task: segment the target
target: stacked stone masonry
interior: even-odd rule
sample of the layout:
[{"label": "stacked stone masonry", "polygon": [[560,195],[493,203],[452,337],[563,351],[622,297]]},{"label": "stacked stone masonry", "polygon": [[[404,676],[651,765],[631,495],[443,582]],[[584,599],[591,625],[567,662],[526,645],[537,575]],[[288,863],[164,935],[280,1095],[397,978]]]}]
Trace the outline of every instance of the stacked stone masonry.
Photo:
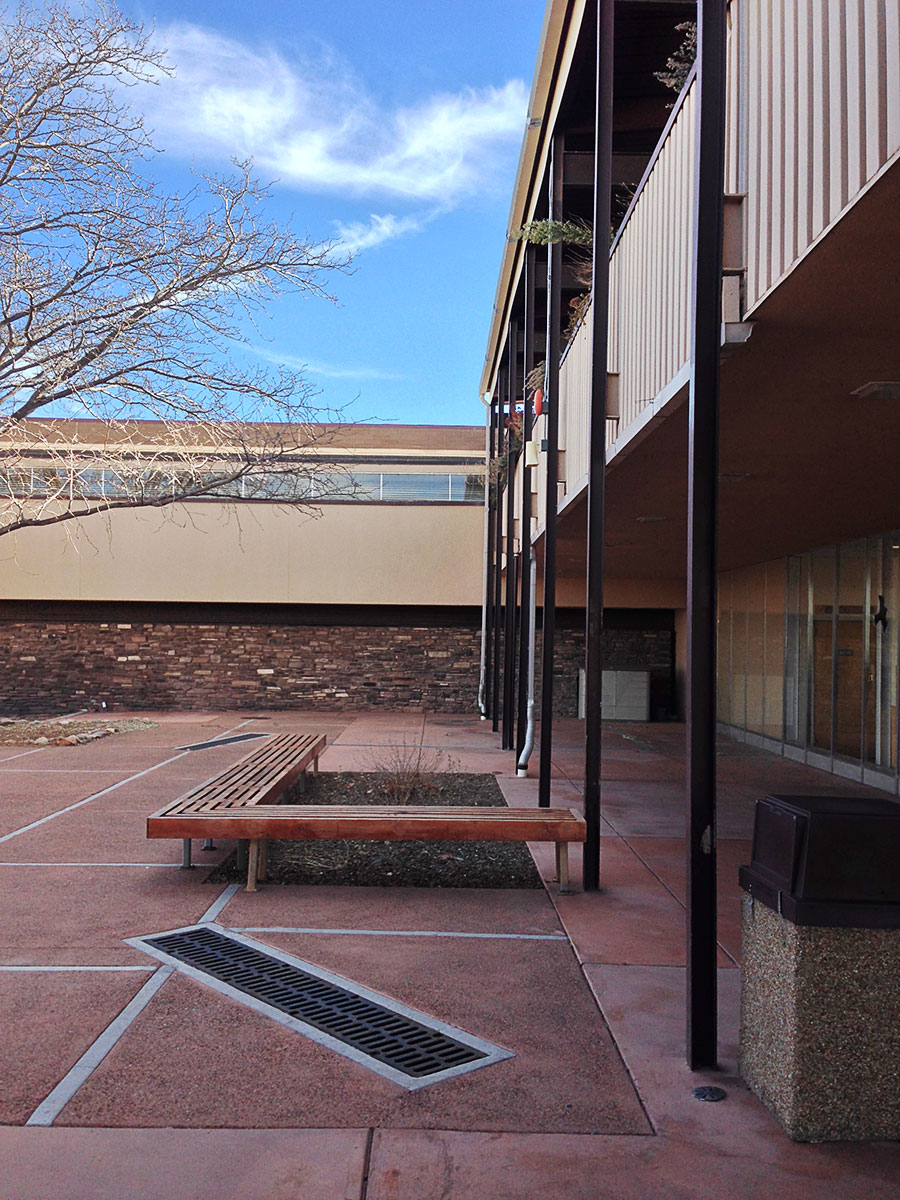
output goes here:
[{"label": "stacked stone masonry", "polygon": [[[285,625],[250,623],[76,621],[2,621],[5,662],[0,690],[0,714],[11,715],[99,707],[141,709],[308,709],[324,711],[419,708],[447,712],[474,711],[480,668],[480,629],[462,626]],[[657,708],[669,699],[671,635],[665,632],[609,631],[606,636],[608,663],[612,669],[649,669]],[[583,664],[584,640],[581,631],[561,630],[557,638],[554,706],[557,716],[576,716],[578,668]]]},{"label": "stacked stone masonry", "polygon": [[34,713],[101,706],[152,709],[283,709],[299,707],[316,710],[424,708],[435,711],[466,711],[474,708],[480,663],[480,630],[455,627],[373,627],[235,624],[80,623],[4,622],[5,662],[0,709],[4,714]]}]

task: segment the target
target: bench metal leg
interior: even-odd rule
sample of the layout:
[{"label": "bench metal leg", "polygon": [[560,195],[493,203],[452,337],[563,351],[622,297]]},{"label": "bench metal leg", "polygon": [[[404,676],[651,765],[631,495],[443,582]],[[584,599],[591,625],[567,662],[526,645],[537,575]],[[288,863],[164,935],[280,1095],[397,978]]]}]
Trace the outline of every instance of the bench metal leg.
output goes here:
[{"label": "bench metal leg", "polygon": [[249,846],[247,888],[248,892],[256,892],[259,863],[259,857],[260,843],[258,839],[252,839]]},{"label": "bench metal leg", "polygon": [[205,839],[202,846],[202,851],[209,851],[214,850],[214,843],[212,837]]},{"label": "bench metal leg", "polygon": [[268,840],[269,839],[260,839],[259,844],[259,856],[257,876],[259,882],[265,882],[267,878]]},{"label": "bench metal leg", "polygon": [[182,861],[180,870],[188,870],[192,869],[191,852],[192,852],[191,839],[187,838],[182,839]]},{"label": "bench metal leg", "polygon": [[569,894],[571,890],[569,882],[568,865],[568,842],[556,842],[556,856],[558,888],[560,894]]}]

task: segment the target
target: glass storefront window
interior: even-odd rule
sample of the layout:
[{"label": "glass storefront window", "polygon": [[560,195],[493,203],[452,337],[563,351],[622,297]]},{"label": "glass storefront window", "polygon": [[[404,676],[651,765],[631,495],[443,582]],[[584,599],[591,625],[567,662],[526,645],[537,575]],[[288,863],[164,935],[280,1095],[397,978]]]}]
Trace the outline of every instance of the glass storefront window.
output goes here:
[{"label": "glass storefront window", "polygon": [[866,631],[866,541],[860,540],[842,544],[839,548],[838,571],[838,598],[833,651],[834,658],[833,745],[834,753],[856,761],[861,759],[861,747]]},{"label": "glass storefront window", "polygon": [[809,620],[808,607],[809,595],[808,556],[793,556],[787,560],[786,581],[784,684],[784,740],[796,745],[806,745],[808,725],[808,632]]},{"label": "glass storefront window", "polygon": [[898,628],[900,624],[900,533],[895,533],[868,539],[867,548],[868,576],[869,580],[867,604],[867,649],[865,672],[864,756],[867,764],[886,771],[897,770]]},{"label": "glass storefront window", "polygon": [[835,580],[836,554],[833,546],[812,553],[810,568],[810,606],[812,615],[809,678],[811,729],[810,745],[827,752],[832,751],[833,719],[834,663],[833,648],[835,637]]},{"label": "glass storefront window", "polygon": [[763,690],[764,688],[764,735],[780,741],[783,735],[783,710],[786,600],[785,591],[785,568],[782,560],[767,563],[766,570]]},{"label": "glass storefront window", "polygon": [[765,717],[764,706],[764,674],[766,607],[766,565],[762,564],[747,570],[746,601],[747,614],[746,661],[746,684],[745,688],[746,706],[746,729],[764,734]]}]

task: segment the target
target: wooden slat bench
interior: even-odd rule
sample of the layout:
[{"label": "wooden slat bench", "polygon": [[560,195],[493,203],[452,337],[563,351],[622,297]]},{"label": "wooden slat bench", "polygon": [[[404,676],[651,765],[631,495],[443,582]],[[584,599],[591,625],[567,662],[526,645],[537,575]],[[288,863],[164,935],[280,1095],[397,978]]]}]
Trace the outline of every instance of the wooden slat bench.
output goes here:
[{"label": "wooden slat bench", "polygon": [[556,843],[559,891],[568,892],[568,844],[585,840],[585,821],[571,809],[440,806],[357,806],[281,804],[276,800],[311,767],[314,772],[326,743],[325,735],[275,735],[218,775],[201,784],[147,819],[148,838],[181,838],[185,846],[183,865],[190,866],[191,838],[227,838],[250,842],[247,891],[255,891],[257,880],[265,878],[268,840],[481,841],[519,842],[548,841]]},{"label": "wooden slat bench", "polygon": [[247,890],[255,890],[257,879],[265,876],[265,847],[268,840],[485,841],[515,842],[546,841],[556,842],[558,884],[560,892],[569,892],[567,844],[585,840],[585,821],[570,809],[440,806],[356,806],[276,804],[209,806],[199,811],[185,806],[174,805],[148,820],[148,835],[188,838],[192,835],[250,840]]},{"label": "wooden slat bench", "polygon": [[[190,867],[192,837],[215,837],[211,823],[217,815],[240,813],[262,806],[271,807],[283,793],[310,770],[314,773],[318,770],[318,760],[326,745],[326,735],[319,734],[282,734],[270,736],[241,759],[149,817],[147,823],[147,836],[151,838],[181,838],[184,845],[183,866]],[[258,843],[251,851],[255,857],[259,851]]]}]

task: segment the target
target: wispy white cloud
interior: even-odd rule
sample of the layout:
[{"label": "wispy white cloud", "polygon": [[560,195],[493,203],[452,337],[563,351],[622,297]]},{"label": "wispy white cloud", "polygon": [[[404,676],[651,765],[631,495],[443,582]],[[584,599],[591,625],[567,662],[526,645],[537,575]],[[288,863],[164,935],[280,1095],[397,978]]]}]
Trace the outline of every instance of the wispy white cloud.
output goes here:
[{"label": "wispy white cloud", "polygon": [[341,247],[350,253],[356,253],[373,248],[407,234],[417,232],[425,226],[434,214],[418,216],[397,217],[392,213],[382,215],[371,214],[369,222],[356,221],[348,223],[336,222],[336,236]]},{"label": "wispy white cloud", "polygon": [[298,356],[250,344],[243,344],[245,349],[273,364],[324,378],[334,379],[400,381],[404,376],[373,367],[363,366],[349,366],[330,364],[302,358]]},{"label": "wispy white cloud", "polygon": [[298,188],[389,195],[447,206],[495,181],[497,148],[517,142],[524,126],[528,91],[520,79],[502,85],[427,96],[419,104],[390,111],[381,107],[344,62],[326,45],[290,61],[274,48],[255,48],[196,25],[177,22],[162,29],[175,75],[146,90],[141,99],[160,145],[194,154],[201,148],[233,156],[252,157],[259,168]]}]

